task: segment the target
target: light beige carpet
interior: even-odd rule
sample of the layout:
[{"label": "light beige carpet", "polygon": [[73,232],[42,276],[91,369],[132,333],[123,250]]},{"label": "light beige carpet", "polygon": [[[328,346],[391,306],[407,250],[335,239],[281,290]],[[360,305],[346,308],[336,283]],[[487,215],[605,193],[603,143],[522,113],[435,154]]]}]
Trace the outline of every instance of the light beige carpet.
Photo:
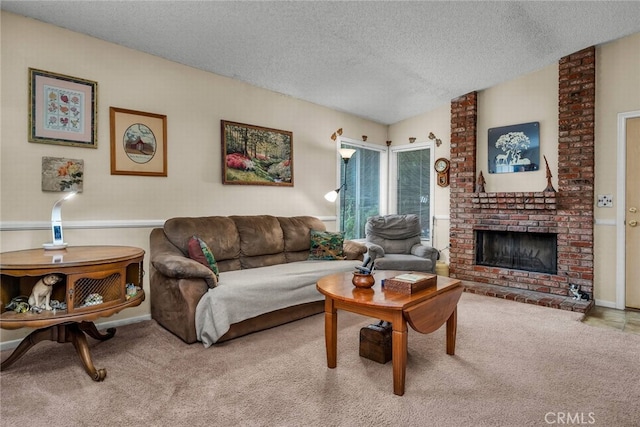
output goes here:
[{"label": "light beige carpet", "polygon": [[381,365],[358,356],[359,330],[374,320],[339,310],[338,368],[326,368],[323,314],[204,349],[201,344],[187,345],[152,321],[120,327],[112,340],[101,342],[88,338],[96,367],[108,369],[104,383],[95,383],[86,375],[71,344],[40,343],[0,376],[2,426],[477,426],[539,426],[582,423],[599,426],[638,426],[640,415],[640,336],[588,326],[580,322],[580,314],[465,293],[460,300],[456,356],[446,356],[444,327],[429,336],[410,331],[406,391],[402,398],[392,393],[392,364]]}]

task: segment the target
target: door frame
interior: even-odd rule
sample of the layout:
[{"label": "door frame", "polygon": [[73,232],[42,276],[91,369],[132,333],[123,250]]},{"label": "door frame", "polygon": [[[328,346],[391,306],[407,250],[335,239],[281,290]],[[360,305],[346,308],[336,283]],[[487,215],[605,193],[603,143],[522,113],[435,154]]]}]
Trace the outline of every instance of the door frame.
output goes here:
[{"label": "door frame", "polygon": [[625,220],[626,214],[626,138],[627,140],[626,123],[627,119],[640,117],[640,110],[622,113],[618,113],[617,152],[617,188],[618,200],[616,214],[616,250],[617,254],[616,271],[616,308],[623,310],[626,308],[626,298],[625,294],[626,288],[626,226]]}]

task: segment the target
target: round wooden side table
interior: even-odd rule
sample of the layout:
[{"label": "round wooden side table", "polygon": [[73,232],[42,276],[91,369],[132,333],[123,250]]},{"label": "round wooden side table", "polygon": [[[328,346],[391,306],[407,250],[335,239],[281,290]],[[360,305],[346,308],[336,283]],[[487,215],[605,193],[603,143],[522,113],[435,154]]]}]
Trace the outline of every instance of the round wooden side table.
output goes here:
[{"label": "round wooden side table", "polygon": [[[0,253],[0,329],[15,329],[28,327],[37,329],[22,341],[10,356],[0,364],[0,371],[8,368],[38,342],[48,340],[73,344],[88,375],[95,381],[102,381],[106,376],[106,369],[96,369],[90,355],[86,335],[99,340],[107,340],[115,335],[115,328],[109,328],[103,335],[92,322],[99,318],[110,316],[126,308],[140,305],[146,297],[142,288],[144,250],[136,247],[120,246],[77,246],[59,250],[34,249]],[[51,299],[61,302],[59,308],[20,312],[5,308],[14,297],[30,295],[35,284],[42,278],[51,274],[57,275],[61,280],[52,286]]]}]

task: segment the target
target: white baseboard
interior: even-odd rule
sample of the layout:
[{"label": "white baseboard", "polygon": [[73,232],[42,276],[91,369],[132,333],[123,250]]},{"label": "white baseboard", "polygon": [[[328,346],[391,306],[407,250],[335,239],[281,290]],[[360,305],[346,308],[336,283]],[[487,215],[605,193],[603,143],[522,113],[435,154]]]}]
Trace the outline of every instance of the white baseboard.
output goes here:
[{"label": "white baseboard", "polygon": [[[151,314],[145,314],[145,315],[129,318],[118,320],[103,322],[105,323],[96,324],[96,327],[100,330],[117,327],[149,320],[151,320]],[[20,343],[23,339],[19,339],[0,343],[0,351],[9,350],[16,348]]]},{"label": "white baseboard", "polygon": [[598,306],[608,308],[617,308],[615,302],[600,300],[595,300],[595,305]]}]

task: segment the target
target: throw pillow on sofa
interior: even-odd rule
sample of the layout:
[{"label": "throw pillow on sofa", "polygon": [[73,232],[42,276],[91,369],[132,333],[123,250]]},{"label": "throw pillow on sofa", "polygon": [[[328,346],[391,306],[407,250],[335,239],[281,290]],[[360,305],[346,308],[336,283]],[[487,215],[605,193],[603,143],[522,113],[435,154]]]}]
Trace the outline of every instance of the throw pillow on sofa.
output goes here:
[{"label": "throw pillow on sofa", "polygon": [[209,268],[210,268],[215,275],[217,280],[219,278],[219,270],[214,256],[212,252],[208,246],[203,240],[196,236],[193,236],[188,243],[188,249],[189,257]]},{"label": "throw pillow on sofa", "polygon": [[339,232],[334,232],[311,230],[310,233],[311,238],[309,260],[344,260],[345,258],[343,249],[344,239],[343,234]]}]

